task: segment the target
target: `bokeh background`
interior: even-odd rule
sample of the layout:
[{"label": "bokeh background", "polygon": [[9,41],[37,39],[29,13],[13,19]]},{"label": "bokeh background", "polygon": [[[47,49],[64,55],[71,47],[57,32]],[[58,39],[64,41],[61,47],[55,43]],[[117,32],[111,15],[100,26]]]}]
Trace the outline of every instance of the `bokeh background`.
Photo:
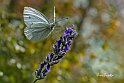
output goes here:
[{"label": "bokeh background", "polygon": [[[64,29],[72,24],[75,24],[75,28],[78,32],[78,36],[76,38],[73,42],[73,46],[71,48],[71,52],[70,50],[62,61],[56,65],[52,67],[51,71],[48,75],[47,78],[36,82],[39,83],[124,83],[124,26],[124,0],[54,0],[56,1],[50,0],[0,0],[0,83],[31,83],[34,79],[34,73],[37,68],[39,68],[41,62],[45,59],[46,55],[52,51],[52,46],[55,42],[61,35],[56,35],[61,33],[62,35]],[[55,31],[46,39],[42,41],[37,42],[33,42],[26,39],[23,32],[26,25],[24,24],[23,15],[23,10],[25,6],[29,6],[34,8],[45,14],[50,20],[52,23],[53,17],[53,8],[54,4],[56,7],[56,19],[60,19],[64,17],[69,17],[69,20],[64,20],[58,23],[60,29]],[[102,74],[104,76],[98,76]],[[111,75],[113,76],[106,76]]]}]

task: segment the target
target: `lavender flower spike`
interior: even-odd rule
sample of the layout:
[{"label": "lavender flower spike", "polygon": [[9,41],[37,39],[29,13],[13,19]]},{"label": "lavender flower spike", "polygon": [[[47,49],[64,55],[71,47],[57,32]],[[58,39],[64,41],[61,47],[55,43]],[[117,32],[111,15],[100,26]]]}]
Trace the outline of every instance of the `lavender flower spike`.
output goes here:
[{"label": "lavender flower spike", "polygon": [[34,83],[38,80],[43,79],[46,77],[48,72],[50,72],[51,65],[52,66],[56,64],[64,57],[67,52],[67,51],[71,49],[70,46],[72,45],[72,41],[75,37],[76,35],[77,37],[78,32],[77,34],[76,30],[72,29],[74,28],[74,24],[70,27],[66,28],[66,29],[63,36],[61,36],[59,40],[56,41],[56,44],[53,44],[53,51],[55,52],[52,52],[46,56],[46,60],[43,62],[41,64],[39,69],[37,69],[35,73],[36,77],[35,81],[32,83]]}]

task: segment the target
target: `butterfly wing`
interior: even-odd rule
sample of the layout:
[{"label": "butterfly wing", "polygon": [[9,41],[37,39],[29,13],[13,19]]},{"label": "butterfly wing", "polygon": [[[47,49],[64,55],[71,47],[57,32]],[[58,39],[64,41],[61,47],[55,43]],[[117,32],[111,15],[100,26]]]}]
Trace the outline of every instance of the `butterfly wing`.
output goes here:
[{"label": "butterfly wing", "polygon": [[47,17],[38,11],[30,7],[24,7],[24,13],[23,11],[24,15],[23,14],[25,23],[27,26],[24,30],[24,33],[27,38],[27,39],[35,41],[41,40],[45,38],[49,35],[52,30],[50,28],[50,23]]},{"label": "butterfly wing", "polygon": [[23,15],[25,23],[27,26],[28,27],[32,25],[37,23],[41,23],[50,24],[50,23],[47,17],[43,14],[38,11],[37,10],[30,7],[24,7],[24,10]]},{"label": "butterfly wing", "polygon": [[27,38],[28,39],[34,41],[38,41],[44,39],[48,37],[52,30],[51,28],[50,30],[50,25],[49,24],[41,23],[36,23],[38,24],[34,24],[29,27],[27,27],[24,29],[24,33]]}]

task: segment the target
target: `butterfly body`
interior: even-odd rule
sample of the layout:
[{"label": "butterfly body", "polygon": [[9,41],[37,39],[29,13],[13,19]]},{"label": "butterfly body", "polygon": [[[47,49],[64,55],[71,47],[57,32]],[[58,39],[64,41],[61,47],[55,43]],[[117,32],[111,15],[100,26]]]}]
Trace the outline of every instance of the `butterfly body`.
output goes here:
[{"label": "butterfly body", "polygon": [[27,39],[34,41],[37,41],[42,40],[48,37],[49,35],[53,30],[55,26],[55,23],[50,23],[47,17],[43,14],[38,11],[37,10],[30,7],[24,7],[24,13],[23,11],[24,21],[27,27],[24,29],[24,33]]}]

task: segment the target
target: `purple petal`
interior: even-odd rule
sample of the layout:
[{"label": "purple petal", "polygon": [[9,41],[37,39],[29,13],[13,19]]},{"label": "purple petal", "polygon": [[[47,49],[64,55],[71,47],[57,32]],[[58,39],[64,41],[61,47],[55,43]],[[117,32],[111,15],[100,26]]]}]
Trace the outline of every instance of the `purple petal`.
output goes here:
[{"label": "purple petal", "polygon": [[55,54],[58,53],[59,53],[60,49],[61,48],[56,45],[53,45],[53,47]]},{"label": "purple petal", "polygon": [[48,63],[45,61],[42,63],[41,64],[40,69],[41,69]]},{"label": "purple petal", "polygon": [[71,40],[75,39],[74,38],[73,36],[68,38]]},{"label": "purple petal", "polygon": [[52,53],[47,55],[46,59],[50,62],[53,58],[54,57],[54,53],[52,51]]},{"label": "purple petal", "polygon": [[73,35],[75,35],[75,36],[79,34],[75,31],[77,30],[73,30]]},{"label": "purple petal", "polygon": [[46,60],[49,61],[50,61],[50,55],[49,53],[46,57]]},{"label": "purple petal", "polygon": [[46,76],[47,75],[42,73],[40,76],[40,79],[44,79]]},{"label": "purple petal", "polygon": [[56,61],[52,61],[52,65],[56,64],[60,61],[58,60],[54,60]]},{"label": "purple petal", "polygon": [[72,24],[71,28],[75,28],[73,27],[76,25]]},{"label": "purple petal", "polygon": [[64,51],[70,50],[70,47],[67,45],[65,45]]},{"label": "purple petal", "polygon": [[36,75],[39,76],[40,75],[43,68],[47,63],[45,60],[44,62],[40,64],[40,69],[37,70]]},{"label": "purple petal", "polygon": [[46,73],[43,73],[40,75],[40,79],[44,79],[46,77]]},{"label": "purple petal", "polygon": [[53,51],[50,56],[50,61],[53,59],[54,55]]},{"label": "purple petal", "polygon": [[44,70],[43,73],[51,72],[50,71],[50,65],[48,64]]},{"label": "purple petal", "polygon": [[56,43],[57,41],[57,45],[59,48],[61,44],[61,40],[57,40]]},{"label": "purple petal", "polygon": [[50,72],[50,64],[48,64],[46,68],[47,72]]},{"label": "purple petal", "polygon": [[58,56],[57,60],[59,60],[60,59],[64,57],[62,56]]},{"label": "purple petal", "polygon": [[61,55],[65,55],[67,53],[64,51],[60,51],[59,54]]},{"label": "purple petal", "polygon": [[68,40],[68,45],[69,47],[72,43],[71,39],[69,42]]}]

